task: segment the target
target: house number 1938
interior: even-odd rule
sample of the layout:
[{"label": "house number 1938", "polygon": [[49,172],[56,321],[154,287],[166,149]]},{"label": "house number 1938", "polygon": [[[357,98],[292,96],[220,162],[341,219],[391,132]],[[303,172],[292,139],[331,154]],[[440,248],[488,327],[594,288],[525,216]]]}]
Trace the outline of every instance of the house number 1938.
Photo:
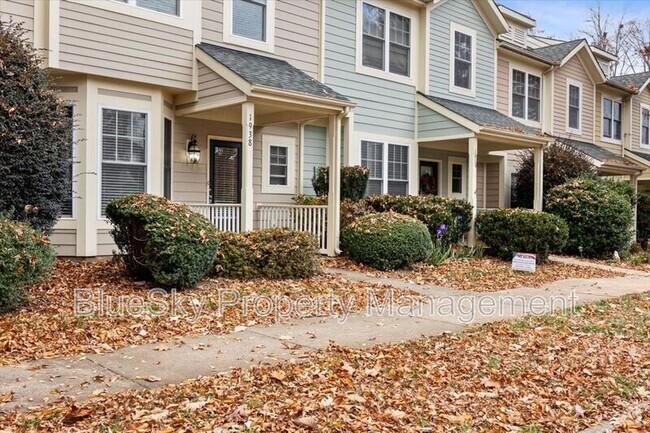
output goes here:
[{"label": "house number 1938", "polygon": [[248,129],[248,133],[247,142],[248,146],[252,147],[254,142],[253,137],[253,116],[249,114]]}]

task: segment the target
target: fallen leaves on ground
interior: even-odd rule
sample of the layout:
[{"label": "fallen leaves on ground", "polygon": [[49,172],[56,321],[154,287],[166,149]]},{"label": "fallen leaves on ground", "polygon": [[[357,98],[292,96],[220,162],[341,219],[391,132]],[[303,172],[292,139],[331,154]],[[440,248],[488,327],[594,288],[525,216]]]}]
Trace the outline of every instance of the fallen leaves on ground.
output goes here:
[{"label": "fallen leaves on ground", "polygon": [[510,263],[494,258],[480,258],[451,260],[440,266],[434,266],[424,263],[417,263],[406,269],[389,271],[380,271],[357,263],[345,257],[323,259],[323,266],[350,270],[364,273],[371,276],[401,279],[415,282],[419,284],[435,285],[476,292],[492,292],[523,287],[539,287],[545,284],[559,280],[574,279],[613,278],[624,274],[613,271],[584,266],[570,265],[552,262],[537,266],[537,271],[533,273],[516,272],[512,270]]},{"label": "fallen leaves on ground", "polygon": [[[43,409],[5,415],[0,424],[42,431],[59,431],[72,427],[81,431],[264,431],[273,432],[322,431],[446,432],[455,431],[490,432],[576,432],[621,414],[650,398],[650,293],[603,301],[578,309],[575,315],[559,314],[527,317],[511,322],[498,322],[471,328],[464,333],[428,338],[396,345],[382,345],[367,349],[353,349],[337,346],[313,354],[301,362],[291,361],[272,366],[260,366],[197,379],[153,390],[131,391],[113,395],[105,393],[83,404],[62,402]],[[641,423],[646,421],[636,418],[629,423]]]},{"label": "fallen leaves on ground", "polygon": [[612,431],[612,433],[645,433],[650,432],[650,408],[646,405],[645,409],[638,410],[636,409],[632,410],[626,415],[621,417],[614,422],[615,426]]},{"label": "fallen leaves on ground", "polygon": [[[267,324],[293,317],[322,316],[341,313],[348,304],[352,312],[365,308],[368,298],[367,289],[374,290],[377,298],[381,300],[389,287],[350,281],[338,275],[320,275],[311,279],[297,280],[229,280],[217,278],[207,279],[196,288],[175,292],[149,292],[155,287],[149,283],[133,281],[125,277],[122,264],[115,261],[84,262],[65,260],[57,260],[50,276],[43,282],[26,289],[28,298],[25,306],[17,311],[0,315],[0,365],[13,364],[27,360],[47,358],[90,352],[107,352],[130,345],[173,341],[179,337],[226,333],[257,324]],[[253,301],[249,302],[244,313],[242,298],[254,295],[276,298],[285,296],[294,301],[305,296],[323,301],[320,305],[298,311],[294,307],[286,316],[277,316],[273,313],[288,304],[281,304],[266,315],[256,314]],[[77,295],[79,300],[92,300],[95,311],[91,314],[75,314],[74,289],[90,289]],[[79,302],[77,313],[88,312],[91,304]],[[225,306],[235,299],[235,291],[242,297],[235,305]],[[269,304],[261,302],[258,310],[266,310]],[[415,292],[400,291],[406,295],[418,296]],[[120,310],[117,302],[120,295],[123,302]],[[165,351],[167,346],[159,345],[156,350]],[[145,299],[146,305],[141,305],[136,298]],[[168,312],[163,311],[162,303],[168,307]],[[99,299],[104,307],[99,311]]]}]

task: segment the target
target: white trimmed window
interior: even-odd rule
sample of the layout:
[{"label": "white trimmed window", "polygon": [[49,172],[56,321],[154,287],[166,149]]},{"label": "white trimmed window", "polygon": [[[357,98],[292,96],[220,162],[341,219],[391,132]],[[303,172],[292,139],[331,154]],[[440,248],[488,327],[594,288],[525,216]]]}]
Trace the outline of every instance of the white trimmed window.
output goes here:
[{"label": "white trimmed window", "polygon": [[263,135],[262,139],[263,143],[263,159],[262,174],[264,179],[262,191],[265,193],[295,194],[295,138],[269,135]]},{"label": "white trimmed window", "polygon": [[138,7],[151,10],[169,15],[180,16],[180,0],[116,0],[116,1]]},{"label": "white trimmed window", "polygon": [[448,184],[447,189],[447,193],[450,198],[454,198],[465,199],[466,197],[467,160],[463,158],[453,157],[448,158],[447,176],[448,176],[447,180]]},{"label": "white trimmed window", "polygon": [[105,214],[106,205],[112,200],[129,194],[146,192],[148,125],[148,117],[146,113],[103,108],[101,112],[101,155],[102,159],[101,170],[101,216]]},{"label": "white trimmed window", "polygon": [[640,140],[641,146],[646,148],[650,148],[650,105],[641,105],[640,109],[641,119],[641,131]]},{"label": "white trimmed window", "polygon": [[581,117],[582,95],[582,87],[581,83],[569,80],[567,84],[567,130],[570,132],[581,133]]},{"label": "white trimmed window", "polygon": [[450,63],[451,67],[450,80],[450,91],[471,96],[475,96],[476,64],[476,31],[467,27],[452,22],[450,25]]},{"label": "white trimmed window", "polygon": [[362,66],[407,77],[410,76],[411,50],[411,19],[391,11],[363,2],[362,7],[362,40],[361,44],[362,56],[361,62]]},{"label": "white trimmed window", "polygon": [[602,136],[604,139],[608,139],[620,142],[622,134],[622,103],[609,98],[603,98],[602,105]]},{"label": "white trimmed window", "polygon": [[361,143],[361,164],[369,168],[370,176],[366,192],[367,195],[385,194],[402,195],[407,195],[409,192],[409,149],[407,145],[403,145],[384,142],[362,140]]},{"label": "white trimmed window", "polygon": [[512,86],[511,113],[513,117],[536,122],[540,122],[541,94],[541,77],[536,75],[530,74],[524,71],[512,69]]},{"label": "white trimmed window", "polygon": [[245,47],[267,51],[273,51],[275,4],[275,0],[229,0],[223,2],[224,12],[224,42],[240,45]]}]

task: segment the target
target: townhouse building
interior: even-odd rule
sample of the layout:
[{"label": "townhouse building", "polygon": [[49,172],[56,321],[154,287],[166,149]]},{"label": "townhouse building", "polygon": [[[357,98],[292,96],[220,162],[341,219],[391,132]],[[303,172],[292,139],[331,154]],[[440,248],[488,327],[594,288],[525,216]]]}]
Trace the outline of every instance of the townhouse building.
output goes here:
[{"label": "townhouse building", "polygon": [[0,19],[23,22],[29,41],[42,50],[43,60],[74,117],[74,192],[50,238],[61,255],[91,257],[111,254],[114,247],[103,211],[109,200],[131,192],[149,192],[192,205],[222,230],[238,231],[284,225],[315,233],[324,253],[337,254],[339,223],[339,170],[332,170],[328,206],[297,206],[292,199],[296,194],[313,194],[311,179],[316,167],[362,164],[370,168],[369,194],[432,194],[465,199],[477,209],[509,206],[511,181],[517,170],[513,155],[522,148],[535,151],[535,209],[542,209],[543,149],[558,136],[587,154],[603,175],[622,175],[650,184],[650,152],[643,135],[650,90],[642,77],[610,78],[604,69],[613,56],[590,47],[584,40],[566,42],[530,36],[535,20],[487,0],[1,0]]}]

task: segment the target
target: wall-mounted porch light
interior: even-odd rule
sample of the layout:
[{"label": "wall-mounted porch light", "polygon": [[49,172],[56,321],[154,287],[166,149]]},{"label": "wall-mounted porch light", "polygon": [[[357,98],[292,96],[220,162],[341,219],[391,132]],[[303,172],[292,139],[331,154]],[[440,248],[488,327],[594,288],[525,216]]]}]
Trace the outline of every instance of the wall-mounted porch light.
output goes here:
[{"label": "wall-mounted porch light", "polygon": [[191,138],[187,140],[187,156],[189,164],[197,164],[200,159],[201,150],[197,143],[196,135],[192,133]]}]

